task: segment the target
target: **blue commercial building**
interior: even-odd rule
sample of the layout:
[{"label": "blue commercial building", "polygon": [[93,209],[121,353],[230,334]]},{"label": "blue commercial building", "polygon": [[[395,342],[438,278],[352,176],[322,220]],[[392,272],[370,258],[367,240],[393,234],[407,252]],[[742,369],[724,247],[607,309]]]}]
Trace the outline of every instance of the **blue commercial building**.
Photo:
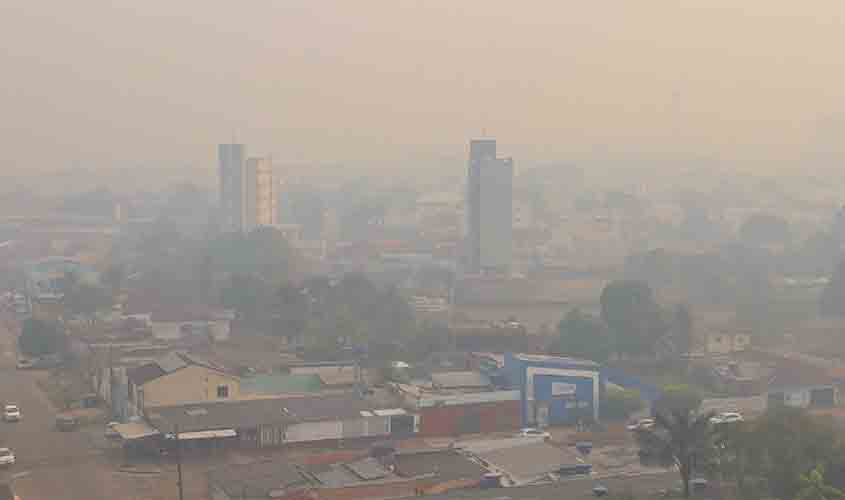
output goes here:
[{"label": "blue commercial building", "polygon": [[557,356],[505,353],[503,372],[512,387],[519,388],[521,394],[522,420],[525,426],[544,427],[550,425],[574,424],[580,421],[598,421],[600,414],[600,403],[605,390],[605,377],[599,364],[591,361]]}]

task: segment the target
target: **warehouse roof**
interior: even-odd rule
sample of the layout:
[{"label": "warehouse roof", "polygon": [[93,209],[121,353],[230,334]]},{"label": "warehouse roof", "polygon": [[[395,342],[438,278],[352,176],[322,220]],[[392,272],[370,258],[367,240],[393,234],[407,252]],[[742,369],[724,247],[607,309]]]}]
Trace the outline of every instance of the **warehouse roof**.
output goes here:
[{"label": "warehouse roof", "polygon": [[171,432],[178,426],[180,432],[189,432],[207,430],[249,428],[260,425],[292,423],[296,420],[285,411],[288,399],[254,399],[246,400],[212,402],[152,408],[148,413],[148,418],[151,424],[162,432]]},{"label": "warehouse roof", "polygon": [[287,491],[303,488],[311,485],[311,481],[303,475],[297,467],[286,460],[277,460],[225,467],[211,472],[209,481],[215,486],[223,490],[231,498],[272,498]]},{"label": "warehouse roof", "polygon": [[479,479],[488,471],[453,448],[442,450],[431,450],[400,453],[394,456],[396,473],[404,477],[414,477],[432,475],[443,481],[449,481],[461,479]]},{"label": "warehouse roof", "polygon": [[495,470],[507,475],[517,484],[528,484],[545,479],[548,474],[559,471],[562,467],[581,463],[578,456],[572,452],[546,443],[541,441],[527,440],[529,442],[515,446],[496,448],[489,448],[472,452],[472,454]]},{"label": "warehouse roof", "polygon": [[151,424],[162,432],[172,432],[178,425],[180,432],[188,432],[205,430],[254,428],[260,425],[276,425],[310,421],[340,420],[361,418],[363,411],[374,411],[378,406],[353,394],[339,394],[341,395],[309,396],[219,401],[151,408],[148,413],[148,418]]},{"label": "warehouse roof", "polygon": [[381,408],[372,402],[352,394],[297,397],[284,399],[289,414],[297,420],[306,421],[334,419],[360,419],[362,411],[371,411]]}]

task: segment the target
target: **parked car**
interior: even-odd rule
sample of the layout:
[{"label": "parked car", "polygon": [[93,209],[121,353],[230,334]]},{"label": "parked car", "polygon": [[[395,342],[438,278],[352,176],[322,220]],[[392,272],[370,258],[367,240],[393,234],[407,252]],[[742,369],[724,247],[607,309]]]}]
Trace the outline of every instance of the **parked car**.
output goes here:
[{"label": "parked car", "polygon": [[15,464],[16,460],[15,456],[11,449],[7,448],[0,448],[0,466],[10,466]]},{"label": "parked car", "polygon": [[3,420],[7,422],[16,422],[20,421],[21,417],[21,412],[19,407],[15,404],[5,404],[3,416]]},{"label": "parked car", "polygon": [[722,424],[736,423],[744,421],[743,416],[738,412],[724,412],[716,415],[710,419],[711,424],[717,425]]},{"label": "parked car", "polygon": [[594,496],[598,497],[602,497],[606,496],[609,492],[608,488],[606,486],[600,485],[596,485],[592,488],[592,492]]},{"label": "parked car", "polygon": [[523,428],[516,437],[540,437],[544,439],[548,439],[551,438],[551,433],[547,432],[540,429],[532,428]]},{"label": "parked car", "polygon": [[57,415],[56,420],[56,428],[60,431],[71,431],[75,430],[78,426],[78,422],[76,418],[71,415],[61,414],[63,415]]},{"label": "parked car", "polygon": [[24,358],[20,358],[17,362],[17,369],[29,369],[33,368],[34,364],[33,364],[32,360],[31,360]]},{"label": "parked car", "polygon": [[653,429],[656,425],[655,419],[651,418],[645,418],[632,423],[627,426],[627,430],[632,431],[648,430]]}]

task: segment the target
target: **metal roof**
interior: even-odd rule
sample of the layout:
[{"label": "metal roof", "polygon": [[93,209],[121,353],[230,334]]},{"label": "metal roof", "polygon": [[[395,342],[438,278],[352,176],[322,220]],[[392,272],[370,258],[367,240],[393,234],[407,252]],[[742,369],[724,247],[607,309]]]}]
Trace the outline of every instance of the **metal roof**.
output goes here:
[{"label": "metal roof", "polygon": [[130,382],[138,386],[142,385],[150,381],[159,378],[167,373],[156,363],[148,363],[143,365],[131,368],[127,370],[127,376]]},{"label": "metal roof", "polygon": [[441,481],[449,481],[463,479],[480,479],[487,471],[480,465],[474,462],[455,449],[442,449],[438,450],[430,450],[395,454],[394,459],[396,468],[395,472],[403,477],[410,478],[421,476],[434,475]]},{"label": "metal roof", "polygon": [[545,478],[547,474],[555,472],[567,465],[574,465],[580,463],[577,456],[571,452],[543,442],[529,442],[529,443],[517,446],[495,449],[479,452],[473,452],[473,455],[482,460],[497,471],[507,475],[517,484],[529,484]]},{"label": "metal roof", "polygon": [[210,482],[224,491],[231,498],[269,498],[276,492],[296,489],[312,485],[311,481],[304,476],[297,467],[286,460],[279,460],[237,465],[230,465],[220,469],[212,471],[209,475]]},{"label": "metal roof", "polygon": [[437,387],[448,388],[475,387],[486,387],[490,385],[490,381],[488,377],[479,372],[471,371],[453,371],[449,372],[443,372],[435,373],[431,374],[432,384]]},{"label": "metal roof", "polygon": [[152,408],[148,410],[148,418],[152,426],[164,433],[173,432],[178,425],[180,432],[190,432],[210,430],[252,428],[262,425],[275,425],[293,423],[294,419],[283,410],[288,403],[286,399],[255,399],[253,400],[242,400],[211,402],[196,404],[161,407]]},{"label": "metal roof", "polygon": [[312,421],[324,421],[354,419],[362,418],[361,411],[373,411],[379,407],[371,402],[354,395],[343,394],[324,396],[309,396],[218,401],[172,406],[155,407],[148,410],[148,421],[161,432],[172,432],[177,425],[181,432],[226,429],[241,429],[254,428],[260,425],[278,425]]},{"label": "metal roof", "polygon": [[242,379],[241,388],[242,392],[255,394],[276,395],[310,393],[318,392],[322,389],[323,383],[319,375],[313,374],[307,374],[299,375],[293,374],[289,375],[275,374],[261,374]]}]

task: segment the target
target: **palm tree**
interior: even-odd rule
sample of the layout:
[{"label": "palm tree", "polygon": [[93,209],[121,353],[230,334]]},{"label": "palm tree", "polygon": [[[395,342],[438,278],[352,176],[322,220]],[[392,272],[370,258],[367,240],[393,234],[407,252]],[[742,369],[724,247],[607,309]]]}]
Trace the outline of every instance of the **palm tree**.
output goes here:
[{"label": "palm tree", "polygon": [[690,494],[690,480],[697,463],[703,463],[709,459],[713,452],[715,435],[711,422],[714,413],[699,414],[691,410],[673,409],[666,412],[658,412],[655,417],[655,428],[648,430],[641,430],[636,434],[640,447],[640,456],[642,460],[655,462],[667,466],[675,465],[682,479],[684,497],[688,498]]},{"label": "palm tree", "polygon": [[796,495],[796,500],[831,500],[845,497],[845,493],[840,490],[829,485],[825,482],[824,473],[824,468],[821,464],[806,474],[802,474],[800,478],[801,488]]}]

